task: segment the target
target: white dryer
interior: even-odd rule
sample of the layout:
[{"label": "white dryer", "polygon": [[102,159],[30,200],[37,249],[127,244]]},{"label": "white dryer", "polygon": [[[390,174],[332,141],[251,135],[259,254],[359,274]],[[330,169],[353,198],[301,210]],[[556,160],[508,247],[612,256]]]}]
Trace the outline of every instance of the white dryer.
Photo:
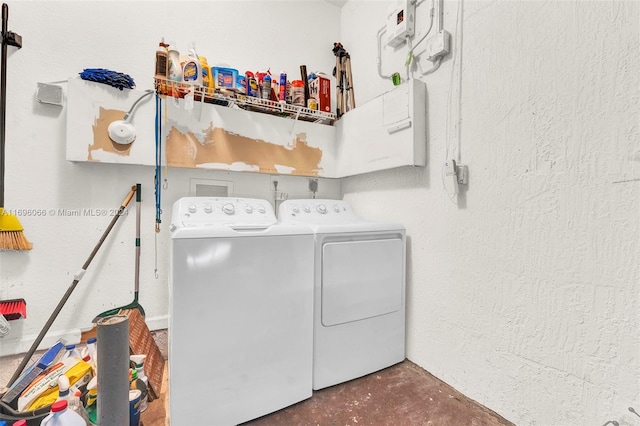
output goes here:
[{"label": "white dryer", "polygon": [[313,275],[313,237],[310,228],[278,223],[271,205],[265,199],[188,197],[174,203],[170,227],[172,239],[170,285],[169,358],[170,416],[173,425],[235,425],[275,411],[310,397],[312,393]]},{"label": "white dryer", "polygon": [[353,379],[379,370],[405,360],[405,297],[406,253],[405,228],[398,224],[367,221],[355,215],[346,201],[313,199],[309,200],[286,200],[279,206],[278,215],[280,224],[302,224],[310,226],[315,235],[314,298],[314,335],[313,388],[317,390]]}]

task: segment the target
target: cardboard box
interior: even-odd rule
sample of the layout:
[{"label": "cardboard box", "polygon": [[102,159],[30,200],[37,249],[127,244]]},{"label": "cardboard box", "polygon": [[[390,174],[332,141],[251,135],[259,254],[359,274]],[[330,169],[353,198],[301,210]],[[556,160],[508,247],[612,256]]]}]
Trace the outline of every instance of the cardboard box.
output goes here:
[{"label": "cardboard box", "polygon": [[311,80],[309,83],[309,94],[311,98],[315,99],[318,105],[318,110],[325,112],[331,112],[331,83],[330,79],[325,76],[321,75],[317,75],[315,79]]}]

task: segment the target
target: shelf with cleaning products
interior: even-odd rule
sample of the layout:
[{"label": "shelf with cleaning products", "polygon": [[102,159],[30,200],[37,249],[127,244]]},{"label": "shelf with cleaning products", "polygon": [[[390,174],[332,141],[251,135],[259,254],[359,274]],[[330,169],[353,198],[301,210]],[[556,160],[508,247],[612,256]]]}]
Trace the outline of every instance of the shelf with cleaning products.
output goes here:
[{"label": "shelf with cleaning products", "polygon": [[189,96],[193,96],[193,102],[201,102],[273,115],[321,124],[332,125],[336,120],[336,114],[312,109],[297,105],[249,96],[234,91],[209,88],[184,82],[178,82],[160,78],[155,78],[155,88],[157,93],[164,96],[185,99]]},{"label": "shelf with cleaning products", "polygon": [[[67,139],[66,159],[70,161],[110,163],[156,166],[156,119],[161,123],[160,143],[162,166],[331,178],[338,178],[404,166],[426,166],[426,85],[417,79],[410,80],[344,114],[338,119],[319,111],[263,100],[204,93],[207,88],[186,87],[193,90],[193,100],[165,95],[160,115],[146,90],[134,89],[122,91],[104,84],[74,78],[68,80]],[[135,138],[127,144],[120,143],[109,136],[109,126],[125,121],[135,127]],[[253,112],[263,107],[268,113]],[[155,80],[159,84],[165,84],[167,80]],[[131,110],[127,121],[123,117]],[[281,114],[291,118],[280,118]]]}]

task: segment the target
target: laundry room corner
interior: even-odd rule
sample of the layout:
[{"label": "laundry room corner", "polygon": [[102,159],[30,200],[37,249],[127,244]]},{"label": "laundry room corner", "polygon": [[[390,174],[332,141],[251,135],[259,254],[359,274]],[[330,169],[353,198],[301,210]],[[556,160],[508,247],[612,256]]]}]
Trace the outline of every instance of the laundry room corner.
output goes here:
[{"label": "laundry room corner", "polygon": [[[74,412],[97,425],[98,405],[114,404],[114,424],[242,424],[259,426],[289,424],[455,425],[640,425],[640,104],[640,1],[351,0],[75,1],[29,0],[3,4],[3,115],[0,119],[0,421],[38,426],[45,417]],[[98,335],[113,338],[114,345],[95,345]],[[99,394],[98,380],[114,388]]]}]

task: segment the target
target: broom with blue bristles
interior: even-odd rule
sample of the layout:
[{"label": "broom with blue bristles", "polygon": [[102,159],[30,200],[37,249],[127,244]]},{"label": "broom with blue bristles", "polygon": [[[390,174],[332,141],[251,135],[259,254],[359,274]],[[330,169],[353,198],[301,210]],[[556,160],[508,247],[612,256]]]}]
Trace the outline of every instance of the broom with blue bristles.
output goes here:
[{"label": "broom with blue bristles", "polygon": [[8,14],[8,4],[2,4],[2,42],[0,62],[0,169],[0,250],[30,250],[32,245],[23,234],[23,228],[18,219],[15,215],[7,213],[4,206],[5,145],[6,111],[6,79],[7,57],[7,50],[8,44],[21,49],[22,43],[21,36],[7,30]]}]

